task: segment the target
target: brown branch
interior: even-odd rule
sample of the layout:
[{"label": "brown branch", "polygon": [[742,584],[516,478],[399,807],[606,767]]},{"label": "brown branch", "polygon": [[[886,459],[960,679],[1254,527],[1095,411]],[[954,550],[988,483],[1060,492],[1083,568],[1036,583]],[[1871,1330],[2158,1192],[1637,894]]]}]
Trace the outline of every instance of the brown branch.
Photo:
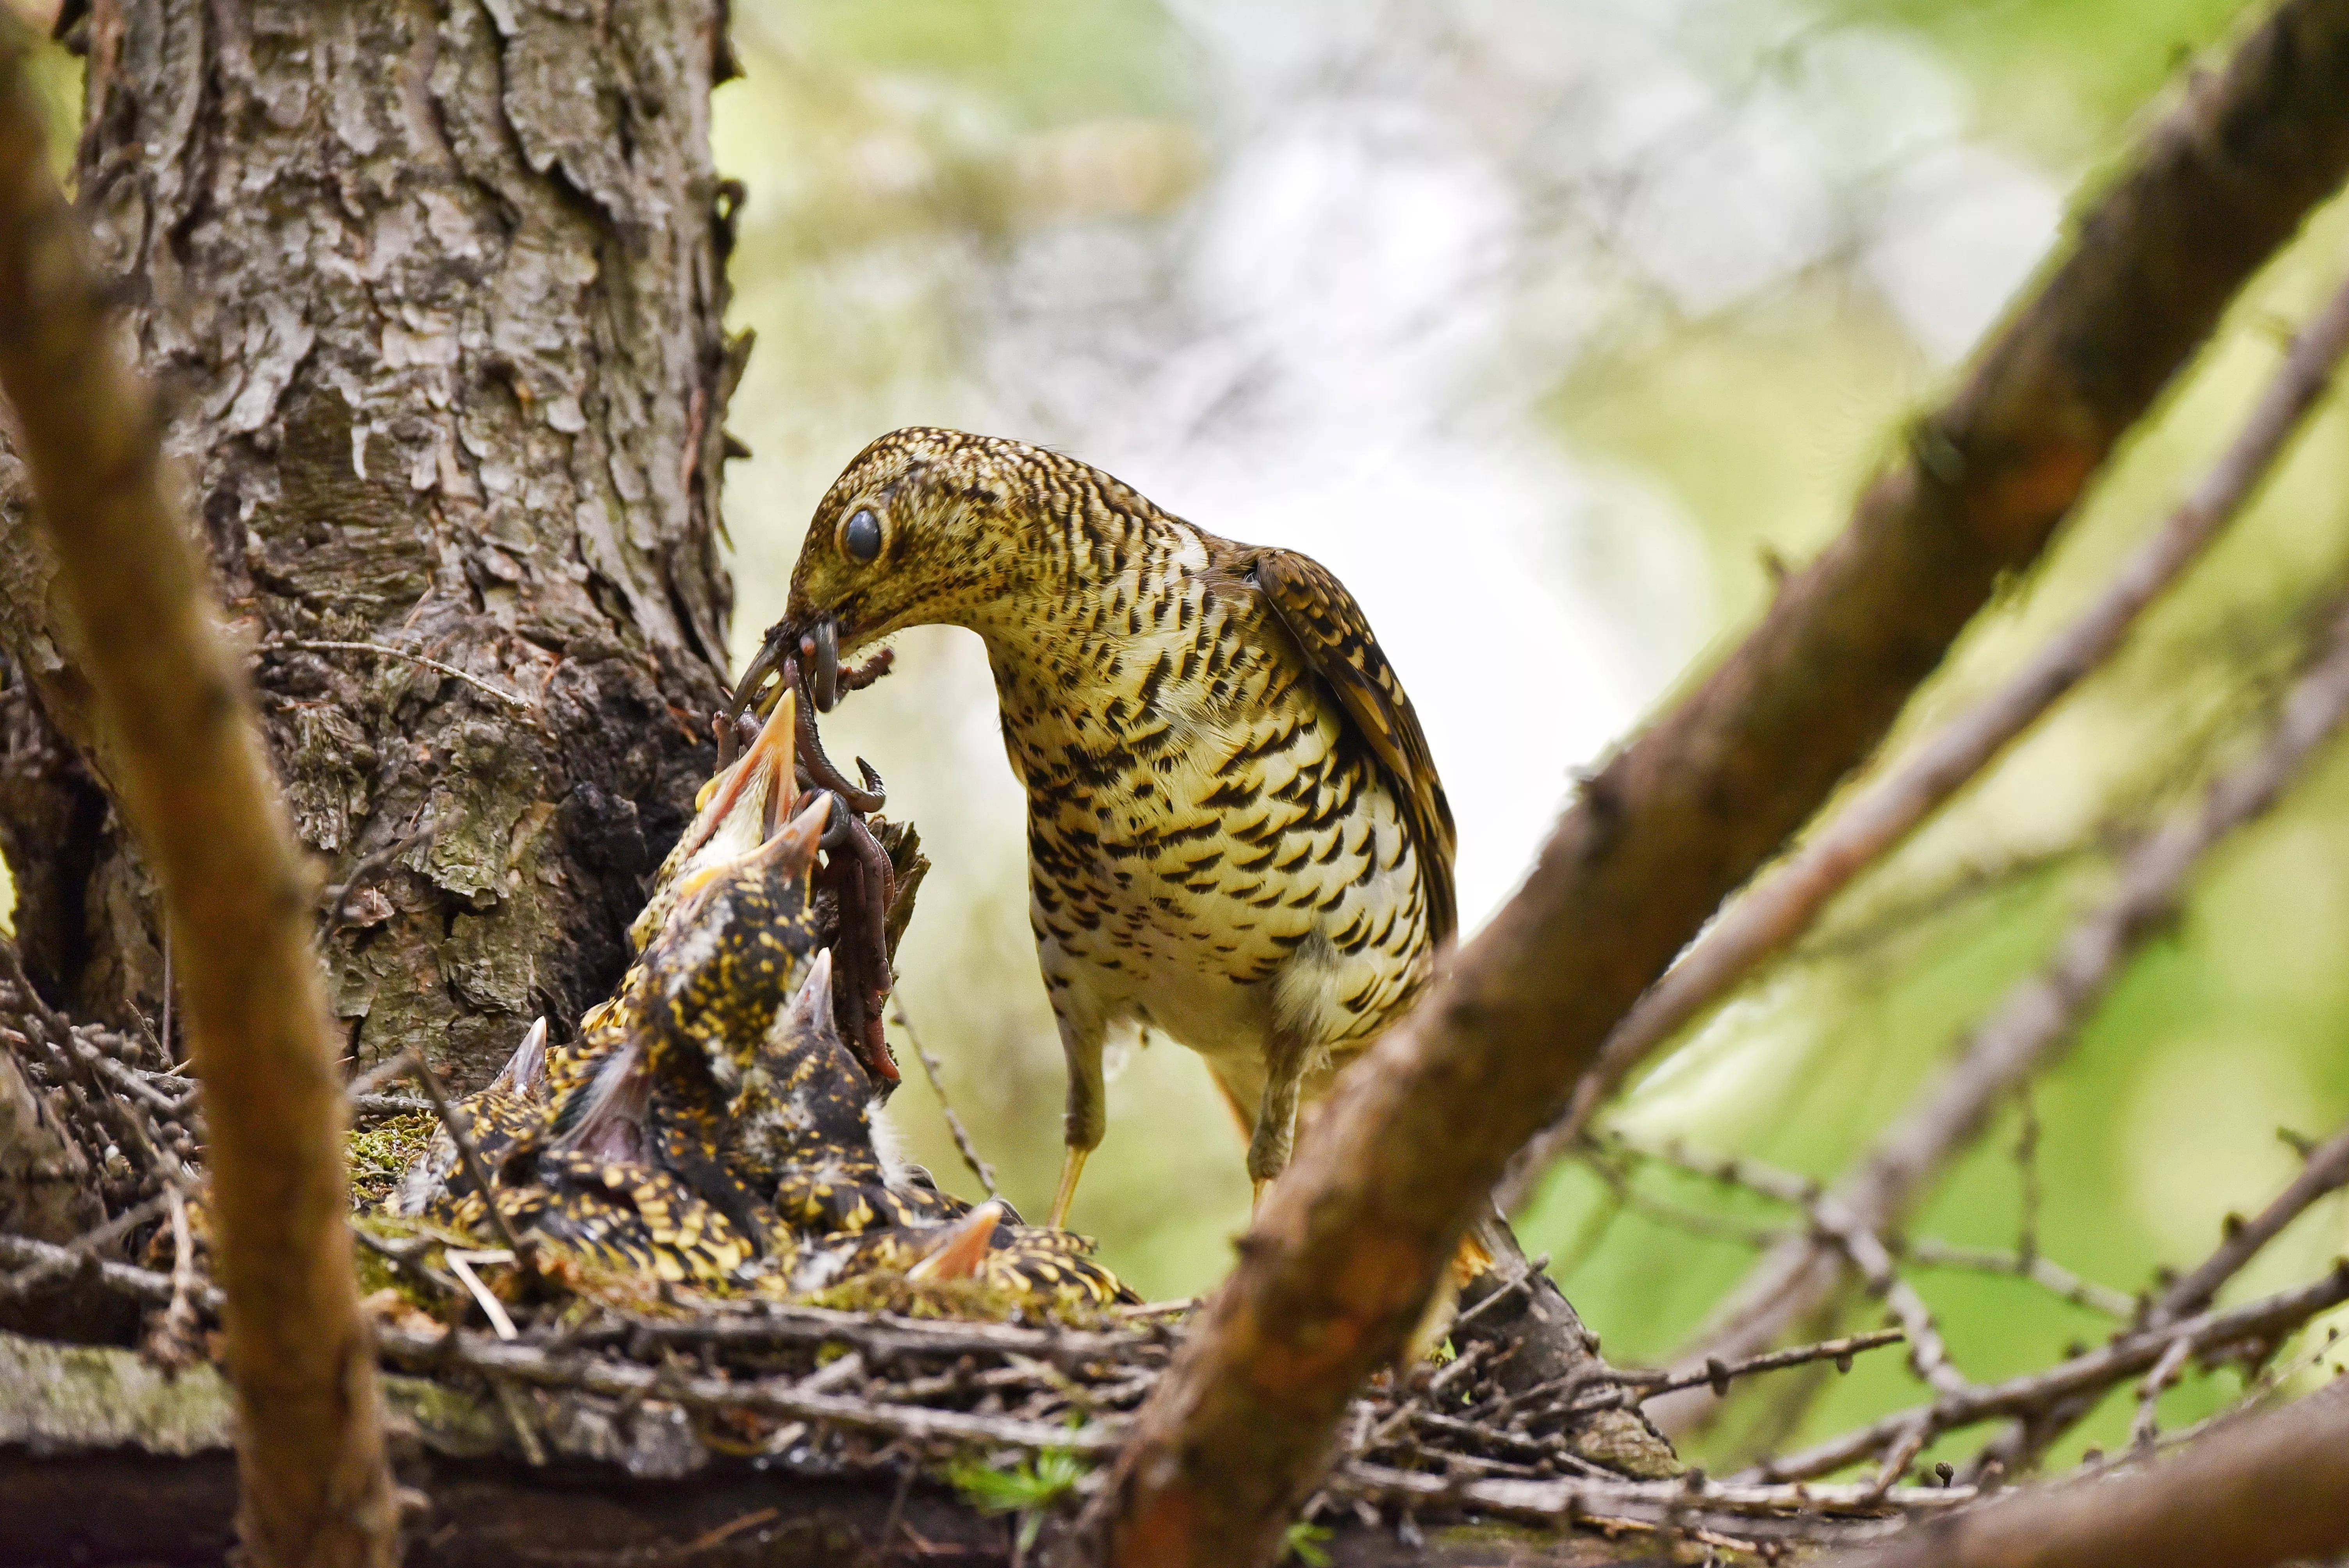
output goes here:
[{"label": "brown branch", "polygon": [[2040,1415],[2079,1395],[2100,1395],[2158,1364],[2175,1342],[2185,1341],[2194,1355],[2208,1356],[2239,1346],[2269,1347],[2320,1313],[2349,1299],[2349,1261],[2317,1281],[2227,1311],[2206,1313],[2168,1326],[2117,1336],[2108,1344],[2033,1374],[1944,1395],[1930,1404],[1902,1410],[1804,1450],[1757,1465],[1751,1478],[1773,1482],[1827,1475],[1871,1457],[1920,1428],[1930,1437],[2003,1417]]},{"label": "brown branch", "polygon": [[[1583,1153],[1609,1181],[1619,1178],[1605,1162],[1608,1150],[1619,1150],[1804,1212],[1816,1228],[1822,1226],[1815,1209],[1826,1191],[1823,1183],[1744,1156],[1723,1158],[1700,1153],[1677,1138],[1651,1146],[1621,1130],[1609,1130],[1603,1143],[1586,1137]],[[2071,1303],[2124,1320],[2135,1320],[2139,1310],[2139,1299],[2079,1276],[2040,1253],[2005,1253],[1954,1244],[1930,1238],[1900,1238],[1884,1243],[1899,1262],[1924,1267],[1995,1274],[2028,1281]],[[1746,1227],[1764,1245],[1775,1243],[1791,1233],[1785,1227]]]},{"label": "brown branch", "polygon": [[1950,1517],[1920,1522],[1880,1545],[1827,1559],[1831,1568],[2249,1568],[2292,1560],[2328,1558],[2349,1545],[2349,1387],[2335,1385],[2282,1409],[2241,1418],[2164,1459],[2111,1476],[2023,1491]]},{"label": "brown branch", "polygon": [[229,1296],[224,1319],[242,1410],[244,1541],[263,1564],[389,1563],[396,1520],[367,1326],[360,1314],[345,1213],[341,1097],[321,977],[309,942],[310,888],[266,758],[244,676],[210,614],[204,578],[161,463],[156,403],[123,357],[82,251],[79,225],[47,173],[46,138],[16,36],[0,42],[0,377],[17,417],[42,519],[86,652],[86,675],[99,701],[119,807],[140,835],[164,890],[194,1062],[205,1086],[216,1260]]},{"label": "brown branch", "polygon": [[[1951,1066],[1929,1086],[1828,1198],[1857,1227],[1880,1235],[1893,1231],[1951,1162],[1984,1130],[1995,1108],[2067,1043],[2137,951],[2167,924],[2187,880],[2217,844],[2271,807],[2311,756],[2349,717],[2349,612],[2337,617],[2329,650],[2297,683],[2272,733],[2256,755],[2213,783],[2200,805],[2174,818],[2126,860],[2117,892],[2074,926],[2044,972],[2023,981],[1971,1035]],[[1745,1355],[1766,1346],[1816,1313],[1841,1285],[1844,1262],[1821,1238],[1802,1236],[1781,1243],[1761,1260],[1721,1311],[1692,1357]],[[1669,1425],[1701,1408],[1697,1396],[1658,1418]]]},{"label": "brown branch", "polygon": [[[171,1275],[128,1264],[101,1260],[93,1253],[17,1236],[0,1234],[0,1264],[14,1269],[41,1268],[66,1274],[76,1270],[90,1270],[102,1286],[128,1299],[153,1305],[169,1306],[174,1299],[174,1281]],[[198,1284],[190,1297],[200,1305],[217,1309],[222,1298],[217,1288]]]},{"label": "brown branch", "polygon": [[2027,1281],[2069,1303],[2125,1321],[2135,1316],[2137,1299],[2101,1284],[2087,1280],[2039,1253],[2006,1253],[1959,1245],[1928,1238],[1909,1238],[1901,1243],[1899,1256],[1920,1267],[2000,1274]]},{"label": "brown branch", "polygon": [[2180,506],[2124,566],[2085,613],[2044,645],[2002,689],[1915,746],[1893,771],[1859,793],[1761,883],[1737,900],[1646,994],[1610,1035],[1595,1068],[1582,1078],[1568,1113],[1529,1145],[1512,1173],[1509,1196],[1518,1200],[1567,1148],[1607,1095],[1643,1059],[1806,932],[1826,904],[1865,870],[1886,856],[2120,646],[2143,612],[2197,561],[2245,508],[2329,387],[2349,345],[2349,286],[2343,287],[2301,333],[2233,444]]},{"label": "brown branch", "polygon": [[2349,1185],[2349,1128],[2345,1128],[2310,1153],[2301,1171],[2255,1218],[2228,1227],[2220,1245],[2203,1264],[2174,1281],[2158,1296],[2148,1317],[2154,1323],[2169,1322],[2203,1308],[2271,1241],[2319,1200]]},{"label": "brown branch", "polygon": [[1609,1031],[1733,889],[1779,847],[1872,747],[2002,576],[2032,562],[2107,455],[2214,327],[2227,301],[2349,170],[2349,0],[2287,0],[2220,71],[2165,117],[2080,224],[2073,249],[2002,327],[1949,404],[1914,428],[1906,459],[1868,490],[1846,533],[1783,588],[1759,627],[1701,686],[1587,784],[1517,894],[1452,962],[1423,1004],[1346,1074],[1258,1215],[1234,1276],[1202,1313],[1094,1507],[1079,1553],[1126,1566],[1265,1563],[1330,1450],[1332,1432],[1362,1378],[1400,1352],[1461,1235],[1484,1206],[1508,1157],[1557,1112]]},{"label": "brown branch", "polygon": [[944,1089],[939,1064],[924,1046],[904,1006],[902,995],[892,994],[891,1006],[894,1017],[916,1056],[931,1088],[958,1154],[991,1200],[1000,1196],[995,1171],[980,1154]]},{"label": "brown branch", "polygon": [[[2349,1127],[2311,1152],[2301,1172],[2256,1217],[2227,1229],[2219,1246],[2203,1263],[2170,1283],[2150,1304],[2144,1315],[2145,1327],[2164,1327],[2207,1307],[2225,1284],[2240,1272],[2264,1246],[2321,1198],[2349,1185]],[[2032,1463],[2094,1408],[2094,1400],[2077,1399],[2062,1403],[2022,1424],[1990,1445],[1970,1468],[1978,1471],[1991,1462],[2013,1475]]]}]

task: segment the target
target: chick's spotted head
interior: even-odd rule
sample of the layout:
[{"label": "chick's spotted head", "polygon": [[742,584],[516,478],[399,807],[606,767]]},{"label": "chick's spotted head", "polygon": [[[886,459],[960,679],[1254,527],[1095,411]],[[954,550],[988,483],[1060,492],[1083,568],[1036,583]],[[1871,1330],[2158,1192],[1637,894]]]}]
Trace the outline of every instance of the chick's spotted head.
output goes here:
[{"label": "chick's spotted head", "polygon": [[829,950],[818,953],[787,1006],[779,1013],[745,1075],[744,1088],[737,1102],[744,1147],[772,1167],[876,1160],[871,1115],[875,1088],[870,1076],[838,1029],[833,1008],[832,955]]},{"label": "chick's spotted head", "polygon": [[[786,615],[772,630],[738,689],[738,705],[749,701],[786,660],[801,655],[803,638],[823,666],[909,625],[947,623],[986,631],[997,618],[1016,619],[1022,593],[1050,582],[1069,559],[1069,539],[1061,522],[1078,502],[1071,477],[1092,470],[1025,443],[936,428],[911,427],[880,437],[857,456],[831,487],[816,509],[792,577]],[[812,671],[820,691],[828,686],[829,670]]]},{"label": "chick's spotted head", "polygon": [[639,982],[655,1066],[703,1070],[726,1096],[739,1092],[745,1069],[802,978],[821,940],[808,882],[833,801],[822,794],[810,797],[795,817],[745,855],[697,869],[680,880],[676,907],[645,954]]}]

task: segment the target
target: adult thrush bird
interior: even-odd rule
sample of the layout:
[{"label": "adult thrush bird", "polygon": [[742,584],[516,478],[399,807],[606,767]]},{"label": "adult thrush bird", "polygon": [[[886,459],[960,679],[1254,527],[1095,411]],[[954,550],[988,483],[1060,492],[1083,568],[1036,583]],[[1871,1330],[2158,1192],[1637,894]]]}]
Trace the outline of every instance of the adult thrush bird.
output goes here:
[{"label": "adult thrush bird", "polygon": [[1111,475],[1064,456],[1014,441],[918,427],[881,437],[852,462],[818,505],[780,622],[737,690],[742,704],[793,656],[806,661],[812,692],[831,690],[838,659],[915,624],[960,624],[984,640],[998,686],[1007,752],[1029,798],[1032,924],[1069,1069],[1065,1163],[1049,1222],[1060,1225],[1104,1122],[1102,1054],[1108,1030],[1128,1022],[1160,1030],[1200,1053],[1250,1136],[1247,1165],[1259,1190],[1288,1160],[1300,1094],[1313,1095],[1413,1002],[1455,923],[1453,818],[1417,718],[1357,603],[1331,573],[1300,553],[1226,541],[1165,512]]}]

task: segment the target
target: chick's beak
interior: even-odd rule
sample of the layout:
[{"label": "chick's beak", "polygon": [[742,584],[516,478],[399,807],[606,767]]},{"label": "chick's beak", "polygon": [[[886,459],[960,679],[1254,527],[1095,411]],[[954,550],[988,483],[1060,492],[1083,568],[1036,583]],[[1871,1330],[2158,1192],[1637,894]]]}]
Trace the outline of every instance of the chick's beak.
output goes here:
[{"label": "chick's beak", "polygon": [[794,794],[796,694],[785,691],[748,751],[719,781],[717,794],[699,818],[710,834],[731,815],[752,785],[764,779],[766,785],[761,836],[769,836],[796,804]]},{"label": "chick's beak", "polygon": [[991,1201],[971,1211],[967,1216],[948,1226],[922,1259],[908,1271],[907,1278],[916,1281],[957,1280],[973,1278],[987,1257],[1005,1210],[1000,1201]]},{"label": "chick's beak", "polygon": [[804,877],[812,867],[830,812],[830,797],[820,793],[808,797],[790,821],[766,840],[749,859],[779,866],[788,878]]}]

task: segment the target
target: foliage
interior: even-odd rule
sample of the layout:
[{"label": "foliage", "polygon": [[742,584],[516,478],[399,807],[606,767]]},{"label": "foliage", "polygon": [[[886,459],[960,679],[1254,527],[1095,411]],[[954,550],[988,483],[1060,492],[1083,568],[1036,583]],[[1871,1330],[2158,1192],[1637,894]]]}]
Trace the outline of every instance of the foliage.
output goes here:
[{"label": "foliage", "polygon": [[1015,1513],[1019,1515],[1019,1551],[1023,1554],[1032,1547],[1049,1510],[1071,1493],[1088,1471],[1083,1462],[1068,1450],[1046,1450],[1015,1466],[1000,1469],[974,1457],[957,1460],[947,1470],[947,1480],[972,1506],[988,1514]]}]

